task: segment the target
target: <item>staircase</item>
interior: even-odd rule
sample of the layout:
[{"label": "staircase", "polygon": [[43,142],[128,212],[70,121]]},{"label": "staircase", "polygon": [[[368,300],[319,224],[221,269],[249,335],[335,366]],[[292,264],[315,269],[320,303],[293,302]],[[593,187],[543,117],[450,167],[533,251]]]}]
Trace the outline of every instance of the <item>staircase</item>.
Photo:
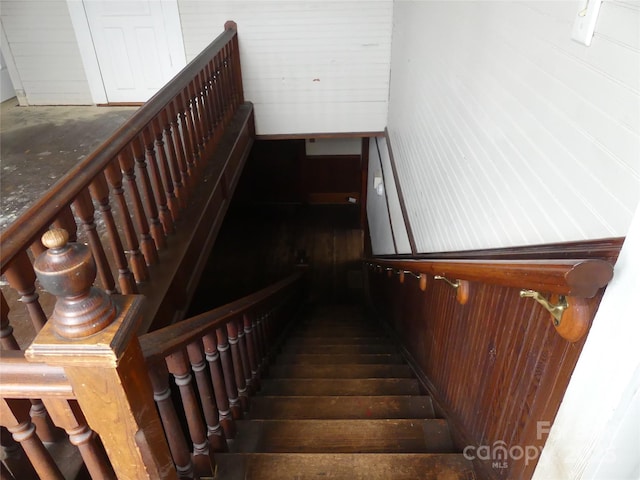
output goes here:
[{"label": "staircase", "polygon": [[326,307],[306,315],[293,329],[261,384],[260,392],[250,400],[249,419],[238,422],[238,436],[231,442],[230,453],[216,455],[219,480],[256,479],[268,480],[325,478],[340,479],[475,479],[472,464],[456,451],[451,439],[447,421],[435,418],[431,397],[422,394],[410,368],[404,362],[395,345],[381,328],[366,321],[359,309],[351,307]]}]

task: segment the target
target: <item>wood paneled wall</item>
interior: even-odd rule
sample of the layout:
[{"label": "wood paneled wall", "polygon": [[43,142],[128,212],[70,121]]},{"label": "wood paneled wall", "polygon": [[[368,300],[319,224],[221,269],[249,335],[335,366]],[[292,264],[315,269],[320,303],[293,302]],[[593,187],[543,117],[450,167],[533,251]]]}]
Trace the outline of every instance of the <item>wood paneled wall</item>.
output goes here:
[{"label": "wood paneled wall", "polygon": [[[430,277],[426,292],[419,289],[418,280],[408,275],[402,284],[396,275],[389,276],[386,272],[368,271],[369,299],[377,313],[393,328],[414,364],[423,383],[433,395],[446,417],[450,420],[456,443],[461,450],[470,445],[469,453],[478,457],[489,456],[475,461],[482,479],[530,478],[558,409],[584,342],[570,343],[561,338],[554,330],[548,313],[532,300],[520,298],[518,289],[471,282],[469,300],[464,306],[456,302],[455,289]],[[499,446],[505,446],[513,452],[501,461]],[[520,451],[527,453],[530,458],[516,458]],[[601,297],[601,292],[592,301],[597,306]],[[479,447],[487,447],[489,451],[478,451]]]}]

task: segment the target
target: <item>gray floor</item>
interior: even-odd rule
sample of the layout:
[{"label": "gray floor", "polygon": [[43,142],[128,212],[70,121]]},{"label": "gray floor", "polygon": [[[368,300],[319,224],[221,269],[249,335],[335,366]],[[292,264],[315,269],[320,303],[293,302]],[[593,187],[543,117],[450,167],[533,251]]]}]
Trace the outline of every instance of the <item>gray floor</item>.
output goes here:
[{"label": "gray floor", "polygon": [[87,156],[136,111],[138,107],[53,106],[19,107],[15,98],[0,103],[0,232],[10,224],[50,187],[73,166]]}]

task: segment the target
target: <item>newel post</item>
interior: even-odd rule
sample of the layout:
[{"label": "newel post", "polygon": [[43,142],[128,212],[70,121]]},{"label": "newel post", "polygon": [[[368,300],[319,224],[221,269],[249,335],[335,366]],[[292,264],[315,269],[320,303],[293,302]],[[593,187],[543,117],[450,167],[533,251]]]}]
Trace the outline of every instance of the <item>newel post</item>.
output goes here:
[{"label": "newel post", "polygon": [[93,285],[96,274],[95,264],[86,246],[68,242],[68,234],[62,229],[47,231],[41,240],[48,249],[37,258],[34,267],[42,286],[57,297],[53,313],[26,352],[27,360],[64,367],[77,400],[90,427],[99,434],[118,479],[177,479],[176,473],[153,398],[153,392],[136,333],[139,320],[142,296],[110,296]]}]

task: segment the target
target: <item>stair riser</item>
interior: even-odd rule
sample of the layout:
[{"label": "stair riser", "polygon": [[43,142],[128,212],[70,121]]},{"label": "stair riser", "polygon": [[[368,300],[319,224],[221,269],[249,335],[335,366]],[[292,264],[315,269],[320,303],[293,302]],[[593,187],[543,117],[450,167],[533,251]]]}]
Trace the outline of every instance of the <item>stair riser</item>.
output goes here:
[{"label": "stair riser", "polygon": [[270,378],[349,378],[414,378],[413,372],[408,365],[367,365],[346,364],[342,365],[276,365],[271,367],[269,371]]},{"label": "stair riser", "polygon": [[333,355],[311,354],[280,354],[276,359],[276,364],[320,364],[318,365],[337,364],[403,364],[404,360],[400,354],[365,354],[361,355],[353,354],[348,355],[338,354]]},{"label": "stair riser", "polygon": [[262,382],[260,395],[311,396],[346,395],[420,395],[419,383],[414,379],[297,379],[270,379]]}]

